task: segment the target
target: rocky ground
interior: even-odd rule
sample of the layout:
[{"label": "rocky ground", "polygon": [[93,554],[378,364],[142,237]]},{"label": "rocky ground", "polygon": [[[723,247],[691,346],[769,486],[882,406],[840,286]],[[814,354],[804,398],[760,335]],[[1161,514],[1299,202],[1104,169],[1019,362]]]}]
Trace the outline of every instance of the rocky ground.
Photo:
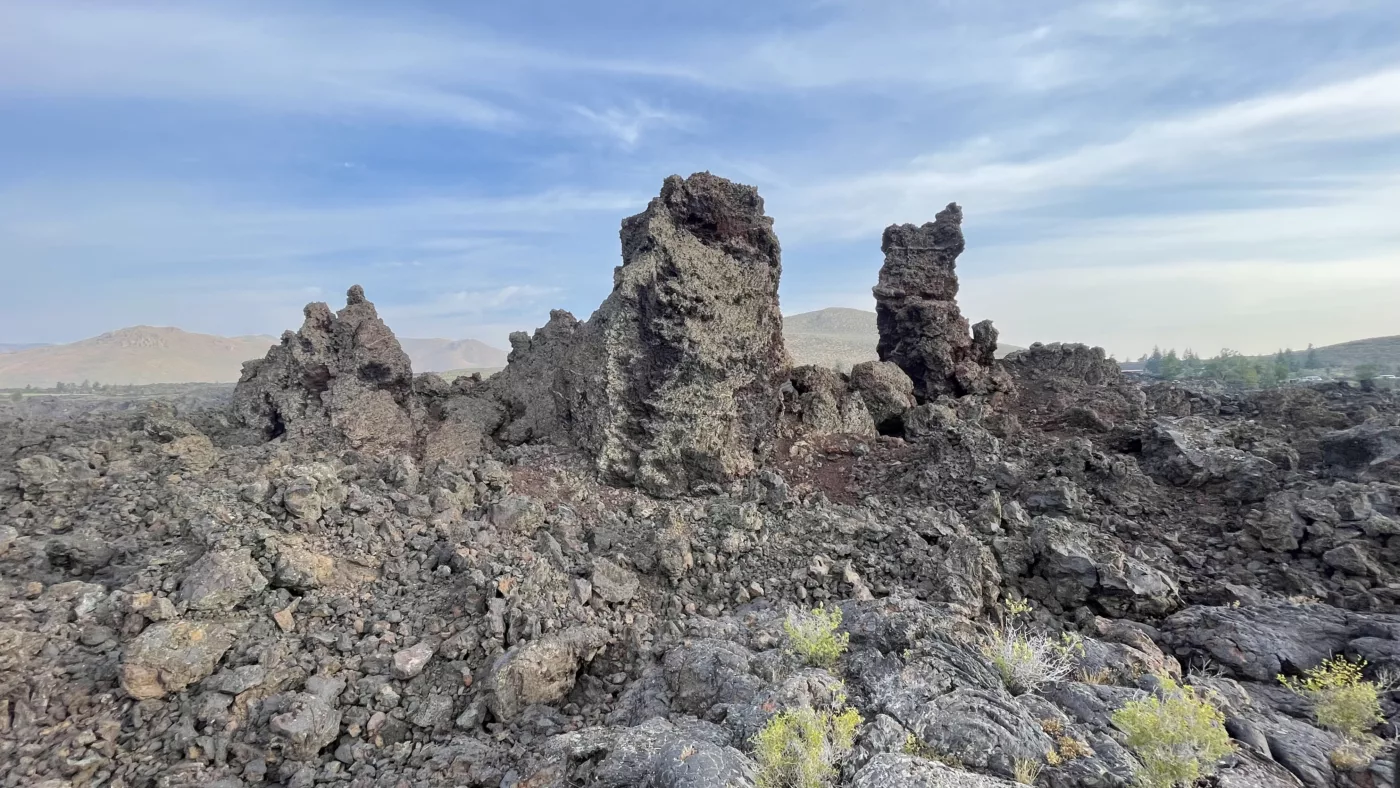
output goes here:
[{"label": "rocky ground", "polygon": [[[1345,743],[1278,681],[1340,653],[1367,659],[1369,673],[1400,668],[1400,399],[1339,386],[1225,394],[1125,382],[1099,349],[1042,344],[994,361],[995,329],[957,314],[954,263],[962,243],[954,207],[928,225],[887,230],[879,299],[886,361],[858,365],[849,375],[785,362],[777,306],[779,246],[754,190],[707,175],[668,179],[658,200],[623,225],[624,260],[613,294],[587,322],[559,311],[535,336],[517,335],[509,368],[488,380],[414,376],[398,343],[357,287],[339,314],[320,304],[262,360],[248,364],[236,391],[63,410],[32,403],[6,404],[0,426],[0,786],[650,786],[755,786],[754,735],[784,709],[854,707],[863,719],[834,784],[878,788],[1012,785],[1023,762],[1040,763],[1037,786],[1130,786],[1142,767],[1110,716],[1172,675],[1213,691],[1236,747],[1206,784],[1221,786],[1393,786],[1393,749],[1339,769],[1330,756]],[[984,651],[1007,599],[1030,602],[1036,632],[1079,636],[1073,671],[1032,688],[1008,687]],[[790,652],[784,621],[819,604],[840,608],[850,647],[831,667],[809,668]],[[1387,693],[1375,736],[1393,737],[1400,707]]]}]

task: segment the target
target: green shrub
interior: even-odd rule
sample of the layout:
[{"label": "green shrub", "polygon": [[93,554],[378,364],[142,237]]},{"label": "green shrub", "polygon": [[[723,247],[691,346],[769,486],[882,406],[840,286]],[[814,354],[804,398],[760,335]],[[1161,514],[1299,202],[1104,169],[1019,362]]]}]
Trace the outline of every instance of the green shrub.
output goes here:
[{"label": "green shrub", "polygon": [[1009,690],[1016,694],[1032,691],[1044,683],[1064,680],[1072,674],[1083,645],[1075,638],[1067,634],[1059,638],[1033,632],[1017,620],[1030,612],[1030,606],[1024,602],[1014,601],[1006,604],[1003,624],[990,635],[983,647],[983,653],[998,671]]},{"label": "green shrub", "polygon": [[811,667],[828,668],[834,666],[849,646],[849,633],[837,633],[842,621],[842,614],[839,608],[819,606],[813,610],[790,616],[783,626],[789,641],[789,649]]},{"label": "green shrub", "polygon": [[1364,660],[1352,661],[1342,657],[1334,657],[1305,672],[1303,678],[1279,676],[1281,684],[1311,700],[1318,724],[1322,727],[1342,735],[1354,741],[1361,741],[1369,737],[1370,729],[1383,720],[1379,703],[1379,686],[1363,678],[1363,671],[1366,664]]},{"label": "green shrub", "polygon": [[808,708],[783,711],[774,716],[755,737],[755,757],[759,767],[758,788],[826,788],[834,783],[839,761],[852,749],[856,729],[863,720],[852,707],[839,712],[818,711]]},{"label": "green shrub", "polygon": [[1113,723],[1127,735],[1127,743],[1144,767],[1138,777],[1145,788],[1170,788],[1177,785],[1191,785],[1198,777],[1212,773],[1216,763],[1234,750],[1224,726],[1224,716],[1209,700],[1189,685],[1179,685],[1169,677],[1157,676],[1161,687],[1159,694],[1127,703],[1112,716]]}]

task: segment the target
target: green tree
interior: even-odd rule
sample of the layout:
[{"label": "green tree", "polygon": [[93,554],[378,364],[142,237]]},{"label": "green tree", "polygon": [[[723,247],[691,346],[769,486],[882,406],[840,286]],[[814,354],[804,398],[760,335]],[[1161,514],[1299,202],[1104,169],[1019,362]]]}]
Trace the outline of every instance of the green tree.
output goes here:
[{"label": "green tree", "polygon": [[1162,378],[1166,380],[1175,380],[1182,376],[1183,366],[1181,361],[1178,357],[1175,349],[1171,349],[1162,358],[1159,367],[1159,373]]},{"label": "green tree", "polygon": [[12,393],[10,397],[13,402],[18,403],[22,402],[24,398],[24,393],[16,391]]},{"label": "green tree", "polygon": [[67,384],[61,381],[55,384],[55,390],[61,393],[67,391]]},{"label": "green tree", "polygon": [[1322,366],[1316,350],[1311,343],[1308,346],[1304,364],[1305,369],[1318,369]]},{"label": "green tree", "polygon": [[1375,364],[1368,363],[1359,365],[1355,369],[1355,376],[1358,381],[1365,382],[1373,381],[1379,373],[1379,367]]},{"label": "green tree", "polygon": [[1152,353],[1145,363],[1144,369],[1149,374],[1156,376],[1161,374],[1162,354],[1159,347],[1154,346]]}]

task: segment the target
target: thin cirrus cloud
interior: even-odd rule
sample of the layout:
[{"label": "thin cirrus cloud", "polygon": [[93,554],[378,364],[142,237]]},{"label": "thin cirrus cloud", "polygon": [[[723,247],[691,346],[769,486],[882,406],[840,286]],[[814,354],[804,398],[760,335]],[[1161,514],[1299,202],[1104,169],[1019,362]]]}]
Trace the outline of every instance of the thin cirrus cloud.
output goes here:
[{"label": "thin cirrus cloud", "polygon": [[552,305],[586,313],[606,292],[617,253],[617,221],[642,209],[665,175],[708,169],[758,185],[785,245],[784,308],[869,304],[881,228],[893,221],[925,221],[950,200],[965,205],[969,246],[961,269],[968,312],[997,319],[1008,341],[1084,339],[1126,354],[1160,344],[1255,351],[1388,332],[1374,295],[1392,283],[1400,170],[1400,8],[1387,0],[1061,0],[1030,4],[1014,0],[776,0],[770,5],[721,0],[701,8],[603,3],[586,13],[562,0],[534,0],[467,13],[435,4],[106,3],[15,0],[0,12],[0,269],[14,286],[0,296],[0,341],[56,341],[49,314],[79,305],[63,330],[92,335],[127,322],[177,322],[212,333],[275,333],[291,322],[306,287],[332,294],[360,281],[403,335],[471,336],[504,345],[504,330],[542,325]]}]

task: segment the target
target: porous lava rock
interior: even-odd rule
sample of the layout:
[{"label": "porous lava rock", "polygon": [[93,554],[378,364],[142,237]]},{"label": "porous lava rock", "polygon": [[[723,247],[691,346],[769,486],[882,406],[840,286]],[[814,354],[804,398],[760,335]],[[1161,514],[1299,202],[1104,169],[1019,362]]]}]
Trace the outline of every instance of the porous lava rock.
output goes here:
[{"label": "porous lava rock", "polygon": [[291,440],[389,453],[416,450],[421,417],[414,393],[410,359],[358,284],[349,288],[346,307],[336,314],[324,303],[311,303],[304,309],[305,321],[299,332],[285,332],[279,345],[272,347],[265,358],[246,362],[233,396],[233,420],[268,439],[284,436]]},{"label": "porous lava rock", "polygon": [[510,443],[534,440],[569,441],[587,451],[604,481],[636,485],[654,494],[673,497],[704,483],[726,483],[753,471],[770,448],[780,408],[779,390],[787,364],[777,292],[781,269],[779,244],[757,190],[705,172],[685,178],[670,176],[645,211],[622,222],[622,265],[615,269],[613,291],[586,323],[560,310],[532,337],[515,334],[508,367],[492,381],[512,419],[501,435]]},{"label": "porous lava rock", "polygon": [[917,226],[912,224],[892,225],[884,230],[881,247],[885,257],[874,292],[879,336],[877,350],[881,360],[896,363],[914,382],[914,393],[921,403],[944,395],[988,394],[1005,389],[1009,384],[994,362],[998,333],[989,321],[982,321],[970,329],[956,302],[959,285],[955,270],[957,258],[965,248],[961,208],[953,202],[936,215],[936,221]]}]

